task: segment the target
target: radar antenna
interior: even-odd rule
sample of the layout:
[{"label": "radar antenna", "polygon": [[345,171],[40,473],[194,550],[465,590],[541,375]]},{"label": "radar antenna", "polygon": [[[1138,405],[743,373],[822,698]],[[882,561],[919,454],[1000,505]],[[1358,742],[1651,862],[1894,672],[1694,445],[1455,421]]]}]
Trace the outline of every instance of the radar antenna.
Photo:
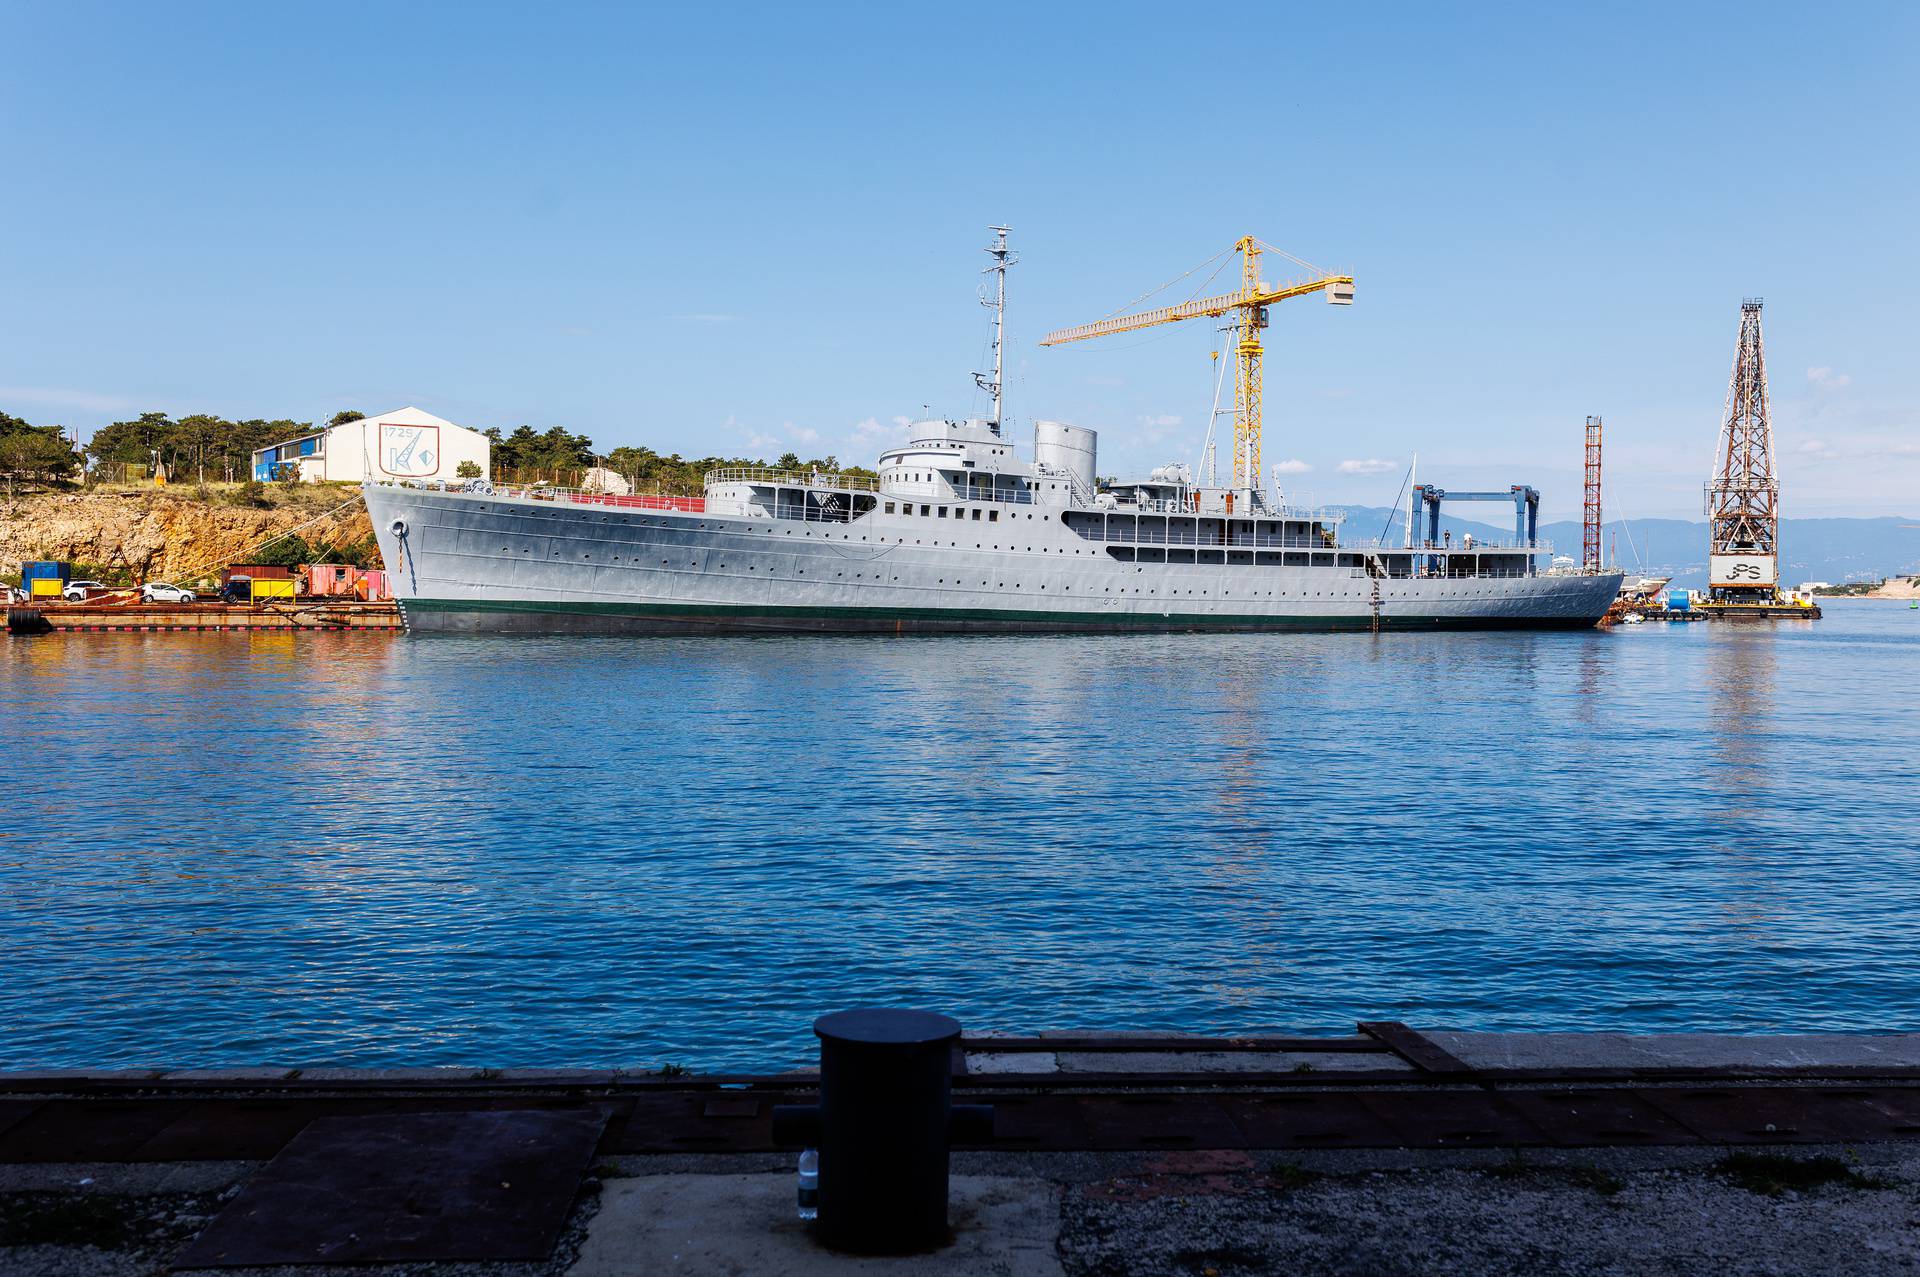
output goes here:
[{"label": "radar antenna", "polygon": [[984,250],[994,261],[981,273],[993,275],[995,279],[989,290],[983,291],[982,304],[994,311],[993,368],[991,373],[975,372],[973,376],[977,385],[991,395],[992,405],[989,423],[995,435],[1000,434],[1002,426],[1003,336],[1007,269],[1018,261],[1018,255],[1009,249],[1007,239],[1010,228],[1002,224],[988,227],[995,233],[995,241]]}]

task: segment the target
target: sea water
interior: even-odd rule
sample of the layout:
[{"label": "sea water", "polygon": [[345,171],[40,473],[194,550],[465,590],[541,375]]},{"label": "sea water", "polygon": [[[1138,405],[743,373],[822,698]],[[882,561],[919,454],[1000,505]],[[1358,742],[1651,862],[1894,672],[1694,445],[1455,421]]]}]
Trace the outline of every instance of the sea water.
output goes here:
[{"label": "sea water", "polygon": [[772,1069],[806,1062],[816,1014],[874,1002],[942,1010],[976,1030],[1348,1031],[1361,1018],[1478,1029],[1787,1031],[1910,1028],[1920,1010],[1920,623],[1907,608],[1840,601],[1819,622],[1659,625],[1574,633],[916,638],[547,639],[343,634],[70,635],[0,641],[0,1067],[471,1064]]}]

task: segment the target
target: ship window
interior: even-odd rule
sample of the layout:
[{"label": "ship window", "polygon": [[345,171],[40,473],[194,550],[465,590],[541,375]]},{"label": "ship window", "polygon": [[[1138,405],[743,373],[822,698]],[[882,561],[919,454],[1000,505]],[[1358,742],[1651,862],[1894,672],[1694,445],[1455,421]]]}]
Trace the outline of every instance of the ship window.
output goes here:
[{"label": "ship window", "polygon": [[884,508],[884,512],[889,514],[894,513],[895,507],[895,503],[891,502],[886,502]]},{"label": "ship window", "polygon": [[944,518],[948,516],[948,509],[943,505],[939,510],[938,517]]},{"label": "ship window", "polygon": [[920,507],[920,515],[924,517],[931,515],[931,506],[923,503]]},{"label": "ship window", "polygon": [[981,517],[981,512],[979,508],[973,508],[971,517],[975,521],[979,521]]},{"label": "ship window", "polygon": [[989,521],[997,521],[999,512],[996,510],[989,510],[988,515]]}]

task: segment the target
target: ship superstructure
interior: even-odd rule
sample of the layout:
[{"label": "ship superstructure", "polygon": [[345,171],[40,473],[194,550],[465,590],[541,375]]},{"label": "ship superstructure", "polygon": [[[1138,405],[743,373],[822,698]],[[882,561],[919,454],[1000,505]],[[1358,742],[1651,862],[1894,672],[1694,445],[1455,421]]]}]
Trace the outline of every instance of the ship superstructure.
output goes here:
[{"label": "ship superstructure", "polygon": [[621,496],[502,485],[368,485],[365,499],[408,626],[416,630],[658,633],[804,631],[906,632],[1351,629],[1592,626],[1616,595],[1620,575],[1539,572],[1547,547],[1519,528],[1513,542],[1485,543],[1438,536],[1406,544],[1341,540],[1337,513],[1288,507],[1256,487],[1202,488],[1183,465],[1163,467],[1143,481],[1100,484],[1096,432],[1074,424],[1036,420],[1028,456],[1020,456],[1001,419],[999,339],[1007,253],[1004,228],[995,228],[995,372],[976,375],[994,403],[992,418],[921,421],[879,459],[876,477],[732,468],[709,473],[702,498]]}]

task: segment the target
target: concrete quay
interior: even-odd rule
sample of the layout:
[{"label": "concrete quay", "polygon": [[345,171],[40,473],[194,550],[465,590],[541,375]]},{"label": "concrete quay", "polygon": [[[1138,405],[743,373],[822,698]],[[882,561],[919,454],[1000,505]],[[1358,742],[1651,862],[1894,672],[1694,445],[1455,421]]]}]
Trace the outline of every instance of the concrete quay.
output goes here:
[{"label": "concrete quay", "polygon": [[64,633],[147,632],[401,630],[405,626],[398,604],[390,600],[310,599],[229,604],[212,601],[179,604],[123,602],[49,603],[7,608],[7,633],[20,636]]},{"label": "concrete quay", "polygon": [[995,1105],[994,1140],[953,1153],[948,1246],[902,1258],[826,1252],[794,1215],[793,1153],[772,1146],[771,1108],[813,1096],[811,1074],[667,1076],[611,1069],[114,1069],[0,1073],[0,1271],[10,1275],[231,1273],[495,1276],[794,1272],[1055,1274],[1797,1272],[1890,1273],[1920,1271],[1920,1034],[1775,1036],[1455,1033],[1381,1022],[1349,1037],[1216,1039],[1140,1034],[970,1035],[953,1054],[954,1099]]}]

